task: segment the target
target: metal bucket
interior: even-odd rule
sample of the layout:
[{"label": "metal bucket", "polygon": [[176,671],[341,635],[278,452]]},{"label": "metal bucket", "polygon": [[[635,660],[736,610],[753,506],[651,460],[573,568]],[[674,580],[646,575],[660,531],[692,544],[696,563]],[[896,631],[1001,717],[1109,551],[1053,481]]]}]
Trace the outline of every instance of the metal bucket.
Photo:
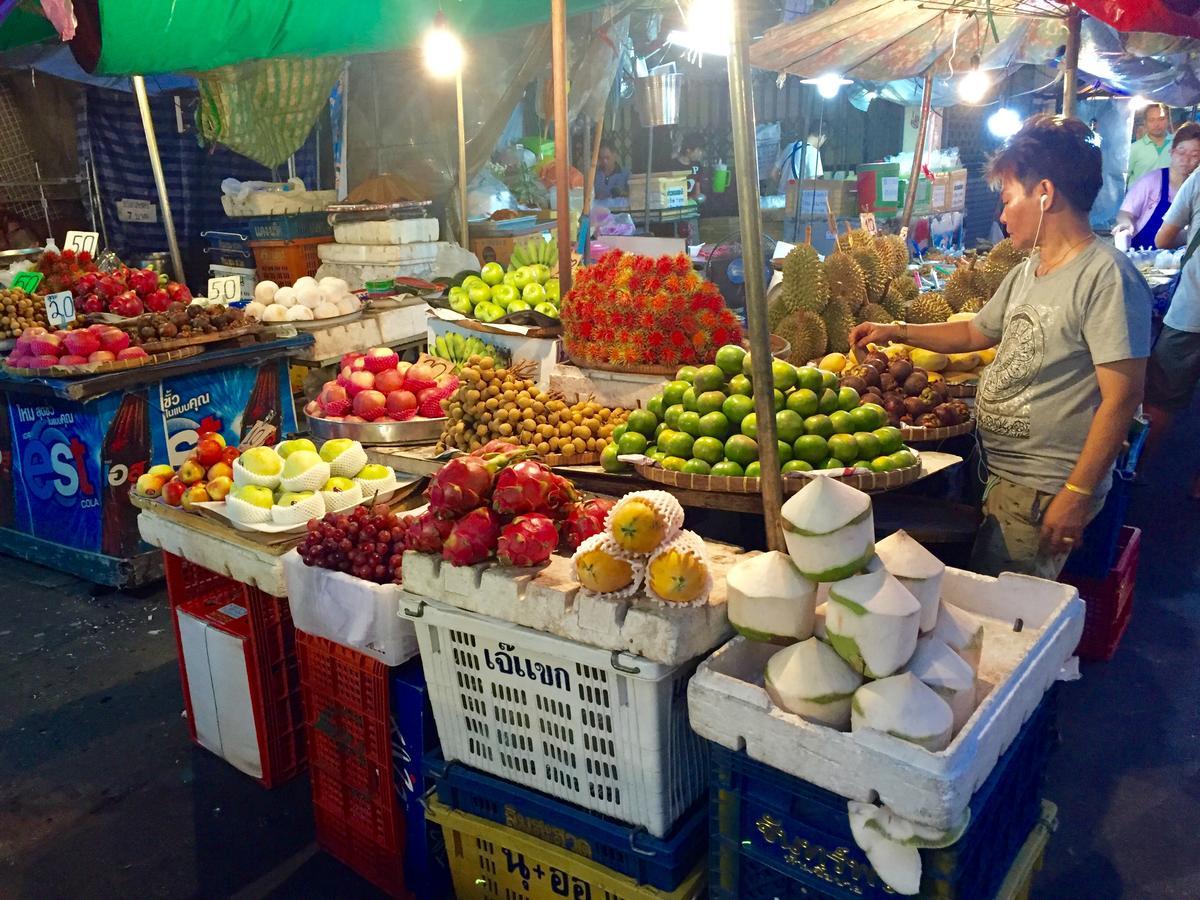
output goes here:
[{"label": "metal bucket", "polygon": [[677,124],[680,116],[680,98],[683,75],[679,72],[646,76],[635,80],[635,106],[641,124],[646,127]]}]

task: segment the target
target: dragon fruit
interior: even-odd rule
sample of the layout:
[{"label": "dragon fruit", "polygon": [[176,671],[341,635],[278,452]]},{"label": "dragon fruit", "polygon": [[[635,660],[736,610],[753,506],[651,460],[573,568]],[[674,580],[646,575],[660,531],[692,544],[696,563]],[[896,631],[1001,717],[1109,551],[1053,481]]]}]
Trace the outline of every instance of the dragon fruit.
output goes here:
[{"label": "dragon fruit", "polygon": [[510,523],[502,528],[499,539],[497,553],[499,559],[502,564],[523,567],[537,566],[546,562],[558,544],[558,534],[554,522],[547,516],[536,513],[518,516]]},{"label": "dragon fruit", "polygon": [[520,450],[520,446],[508,441],[499,439],[495,439],[490,441],[482,447],[472,452],[471,456],[486,457],[495,453],[510,453]]},{"label": "dragon fruit", "polygon": [[534,460],[525,460],[506,467],[496,478],[492,504],[494,509],[502,515],[518,515],[530,513],[548,513],[552,510],[551,499],[561,492],[554,473],[544,463]]},{"label": "dragon fruit", "polygon": [[405,534],[405,545],[406,549],[427,553],[440,553],[454,525],[453,520],[438,518],[429,510],[419,516],[410,517]]},{"label": "dragon fruit", "polygon": [[430,508],[434,514],[442,518],[452,518],[459,514],[488,503],[492,496],[493,480],[496,473],[520,457],[528,454],[528,450],[518,450],[511,453],[495,454],[487,458],[471,456],[463,456],[452,459],[433,476],[429,489]]},{"label": "dragon fruit", "polygon": [[500,533],[500,519],[489,507],[483,506],[471,511],[454,523],[452,529],[442,545],[442,558],[454,566],[462,566],[476,564],[488,558],[496,549]]},{"label": "dragon fruit", "polygon": [[570,506],[565,519],[562,524],[562,538],[566,548],[573,552],[588,538],[603,531],[607,515],[614,505],[614,501],[601,498],[593,498]]}]

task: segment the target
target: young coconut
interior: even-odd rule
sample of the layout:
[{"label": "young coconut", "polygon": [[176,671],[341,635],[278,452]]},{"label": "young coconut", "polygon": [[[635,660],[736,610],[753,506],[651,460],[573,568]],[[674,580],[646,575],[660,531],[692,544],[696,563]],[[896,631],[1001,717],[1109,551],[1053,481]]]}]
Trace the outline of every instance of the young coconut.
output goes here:
[{"label": "young coconut", "polygon": [[934,629],[937,620],[941,583],[945,568],[943,563],[903,530],[899,530],[876,544],[876,552],[884,567],[894,576],[917,598],[921,605],[920,630],[922,635]]},{"label": "young coconut", "polygon": [[848,812],[852,819],[857,818],[862,826],[875,831],[892,841],[921,849],[941,849],[951,846],[961,838],[970,822],[971,811],[969,806],[964,809],[960,820],[949,829],[941,829],[899,816],[890,807],[855,801],[848,801]]},{"label": "young coconut", "polygon": [[970,613],[951,604],[941,603],[937,621],[932,634],[943,641],[969,664],[973,671],[977,673],[979,668],[984,637],[984,631],[982,623]]},{"label": "young coconut", "polygon": [[826,627],[827,601],[816,606],[814,612],[813,636],[822,641],[828,642],[828,635]]},{"label": "young coconut", "polygon": [[916,650],[905,669],[914,675],[946,701],[953,713],[953,732],[957,733],[973,713],[976,702],[975,674],[968,663],[939,638],[933,635],[927,635],[918,640]]},{"label": "young coconut", "polygon": [[949,746],[953,725],[953,714],[947,703],[931,689],[909,672],[900,674],[867,683],[856,691],[851,702],[851,731],[856,732],[867,729],[875,730],[918,745],[932,752],[939,752]]},{"label": "young coconut", "polygon": [[815,583],[837,581],[861,571],[874,554],[874,528],[870,496],[831,477],[813,477],[807,485],[789,499],[782,507],[783,528],[788,551],[800,572]]},{"label": "young coconut", "polygon": [[919,602],[900,582],[881,568],[877,571],[851,577],[831,585],[827,602],[825,627],[829,642],[854,670],[871,678],[882,678],[899,671],[909,659],[916,647],[921,609]]},{"label": "young coconut", "polygon": [[769,551],[756,556],[741,560],[729,569],[726,576],[727,612],[730,622],[737,631],[752,640],[785,643],[805,640],[813,635],[816,586],[801,575],[788,555],[777,551]]},{"label": "young coconut", "polygon": [[920,889],[922,866],[918,848],[892,840],[880,831],[867,826],[872,814],[868,811],[877,808],[869,804],[850,801],[849,806],[849,823],[855,842],[862,849],[875,872],[884,883],[899,895],[916,895]]},{"label": "young coconut", "polygon": [[862,683],[862,677],[850,668],[833,649],[814,637],[778,650],[768,661],[765,671],[765,690],[776,705],[809,721],[842,731],[849,728],[852,696]]}]

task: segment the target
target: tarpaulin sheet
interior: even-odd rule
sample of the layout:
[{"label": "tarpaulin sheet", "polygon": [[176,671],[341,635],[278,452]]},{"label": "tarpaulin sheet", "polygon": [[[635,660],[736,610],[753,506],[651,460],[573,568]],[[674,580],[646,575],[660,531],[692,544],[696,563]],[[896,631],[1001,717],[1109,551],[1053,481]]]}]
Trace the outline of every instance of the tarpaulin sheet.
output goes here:
[{"label": "tarpaulin sheet", "polygon": [[1114,0],[1076,0],[1076,4],[1087,13],[1104,21],[1123,32],[1154,32],[1186,37],[1200,38],[1200,2],[1194,0]]}]

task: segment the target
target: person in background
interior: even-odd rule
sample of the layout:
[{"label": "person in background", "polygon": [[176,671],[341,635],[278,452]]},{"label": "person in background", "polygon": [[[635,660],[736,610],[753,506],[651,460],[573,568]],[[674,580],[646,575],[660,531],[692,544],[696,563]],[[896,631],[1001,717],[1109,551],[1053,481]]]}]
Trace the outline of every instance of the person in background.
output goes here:
[{"label": "person in background", "polygon": [[1130,149],[1127,184],[1131,185],[1139,178],[1150,171],[1169,166],[1171,145],[1169,137],[1170,115],[1166,105],[1156,103],[1148,107],[1145,112],[1145,134],[1133,142]]},{"label": "person in background", "polygon": [[627,197],[629,192],[628,183],[630,174],[620,166],[615,149],[611,143],[603,142],[600,146],[594,185],[594,199],[598,201]]},{"label": "person in background", "polygon": [[705,153],[703,136],[695,131],[684,135],[681,141],[679,149],[670,165],[677,171],[687,170],[689,174],[689,200],[703,201],[700,182]]},{"label": "person in background", "polygon": [[820,151],[826,140],[825,134],[810,133],[805,141],[796,141],[784,146],[769,175],[769,182],[778,184],[777,194],[787,194],[790,183],[816,178],[824,174]]},{"label": "person in background", "polygon": [[1137,249],[1152,249],[1166,213],[1178,190],[1200,164],[1200,125],[1190,121],[1177,128],[1171,143],[1170,162],[1168,167],[1148,172],[1132,183],[1116,217],[1117,224],[1113,231],[1127,231],[1130,235],[1130,247]]},{"label": "person in background", "polygon": [[1087,217],[1102,184],[1101,155],[1083,121],[1040,115],[1030,118],[989,163],[989,177],[1000,186],[1004,208],[1002,220],[1017,247],[1033,250],[1028,260],[1011,271],[981,311],[970,321],[918,325],[863,323],[851,330],[852,346],[899,342],[943,353],[973,351],[999,345],[995,360],[985,371],[976,399],[977,426],[988,470],[983,506],[984,519],[972,553],[972,569],[992,576],[1006,570],[1056,580],[1070,552],[1080,545],[1085,527],[1100,510],[1112,479],[1112,470],[1142,398],[1147,357],[1150,353],[1151,292],[1130,260],[1094,236]]}]

